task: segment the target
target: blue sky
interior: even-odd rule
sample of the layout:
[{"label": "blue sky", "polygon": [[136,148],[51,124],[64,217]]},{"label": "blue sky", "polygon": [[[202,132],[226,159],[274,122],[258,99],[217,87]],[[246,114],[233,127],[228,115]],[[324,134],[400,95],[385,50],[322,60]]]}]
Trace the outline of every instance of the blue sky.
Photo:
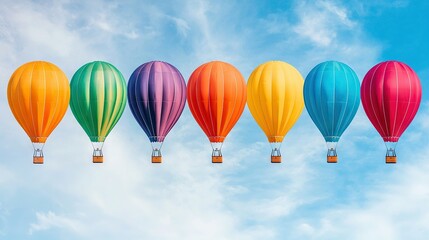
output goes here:
[{"label": "blue sky", "polygon": [[[429,4],[425,1],[373,1],[369,4],[358,1],[226,1],[140,1],[116,2],[97,0],[93,1],[4,1],[0,10],[0,105],[0,151],[0,239],[274,239],[426,239],[429,234],[428,148],[425,136],[429,134],[429,98],[427,94],[429,73],[429,28],[426,23]],[[423,97],[419,112],[397,146],[398,164],[389,166],[384,163],[385,148],[383,142],[366,117],[361,107],[338,145],[339,164],[327,164],[325,144],[322,137],[305,111],[282,145],[283,164],[269,164],[270,147],[264,135],[253,120],[247,108],[224,144],[224,163],[216,166],[210,163],[211,145],[192,117],[187,107],[163,146],[163,165],[150,164],[150,144],[127,107],[122,118],[107,140],[105,146],[105,163],[97,165],[91,163],[92,146],[69,110],[45,145],[45,165],[32,165],[32,145],[15,120],[7,105],[6,90],[9,77],[16,68],[26,62],[39,59],[50,61],[62,68],[69,78],[83,64],[96,60],[108,61],[118,67],[127,79],[138,65],[151,60],[163,60],[175,65],[187,79],[195,68],[210,60],[222,60],[235,65],[246,79],[258,64],[271,60],[281,60],[293,64],[305,78],[311,68],[324,60],[338,60],[352,66],[361,80],[370,67],[381,61],[392,59],[403,61],[417,71],[423,86]]]}]

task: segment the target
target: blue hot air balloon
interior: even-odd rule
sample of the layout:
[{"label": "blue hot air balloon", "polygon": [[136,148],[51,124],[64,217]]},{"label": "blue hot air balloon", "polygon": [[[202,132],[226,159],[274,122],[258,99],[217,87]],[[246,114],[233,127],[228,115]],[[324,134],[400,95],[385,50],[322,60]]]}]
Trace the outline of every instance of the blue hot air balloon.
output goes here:
[{"label": "blue hot air balloon", "polygon": [[360,85],[359,80],[355,72],[347,65],[343,63],[335,61],[328,61],[319,64],[312,69],[306,78],[304,84],[304,100],[306,108],[311,118],[324,137],[328,148],[327,163],[337,163],[336,145],[344,131],[348,127],[355,115],[359,106],[360,100]]}]

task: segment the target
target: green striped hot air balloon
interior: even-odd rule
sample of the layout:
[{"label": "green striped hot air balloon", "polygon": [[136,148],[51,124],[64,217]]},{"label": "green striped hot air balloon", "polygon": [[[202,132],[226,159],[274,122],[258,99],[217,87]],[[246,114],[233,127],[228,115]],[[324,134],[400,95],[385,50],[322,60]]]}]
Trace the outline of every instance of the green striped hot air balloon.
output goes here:
[{"label": "green striped hot air balloon", "polygon": [[94,147],[93,158],[93,163],[103,163],[102,147],[105,140],[108,135],[120,118],[124,110],[126,103],[126,83],[123,76],[119,70],[110,63],[99,61],[95,61],[86,64],[79,68],[72,78],[70,85],[71,93],[70,102],[70,106],[74,116],[89,137]]}]

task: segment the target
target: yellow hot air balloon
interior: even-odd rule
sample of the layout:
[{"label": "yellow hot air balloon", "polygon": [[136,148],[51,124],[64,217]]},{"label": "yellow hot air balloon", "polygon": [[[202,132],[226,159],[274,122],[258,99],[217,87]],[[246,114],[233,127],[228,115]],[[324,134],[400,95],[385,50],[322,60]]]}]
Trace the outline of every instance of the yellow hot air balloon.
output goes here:
[{"label": "yellow hot air balloon", "polygon": [[59,123],[65,114],[68,107],[70,95],[69,83],[67,78],[60,68],[51,63],[42,61],[36,61],[27,63],[19,67],[12,75],[9,81],[7,93],[9,105],[13,114],[18,122],[30,138],[34,148],[33,163],[38,164],[43,164],[43,147],[46,140],[51,133]]},{"label": "yellow hot air balloon", "polygon": [[303,90],[303,79],[299,71],[286,62],[278,61],[271,61],[259,65],[251,74],[248,80],[247,87],[247,104],[252,115],[267,137],[272,146],[271,163],[281,163],[280,145],[284,137],[298,119],[304,107]]}]

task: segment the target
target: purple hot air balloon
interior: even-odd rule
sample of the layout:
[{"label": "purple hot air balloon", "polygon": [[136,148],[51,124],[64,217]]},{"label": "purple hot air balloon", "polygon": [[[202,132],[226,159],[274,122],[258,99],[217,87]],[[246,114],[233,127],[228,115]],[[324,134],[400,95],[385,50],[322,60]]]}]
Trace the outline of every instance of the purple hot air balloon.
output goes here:
[{"label": "purple hot air balloon", "polygon": [[166,136],[178,120],[184,108],[186,100],[186,84],[179,70],[169,63],[158,61],[152,61],[143,64],[136,69],[132,74],[128,83],[128,100],[130,108],[135,118],[148,137],[152,145],[152,163],[162,163],[161,150],[162,144]]}]

